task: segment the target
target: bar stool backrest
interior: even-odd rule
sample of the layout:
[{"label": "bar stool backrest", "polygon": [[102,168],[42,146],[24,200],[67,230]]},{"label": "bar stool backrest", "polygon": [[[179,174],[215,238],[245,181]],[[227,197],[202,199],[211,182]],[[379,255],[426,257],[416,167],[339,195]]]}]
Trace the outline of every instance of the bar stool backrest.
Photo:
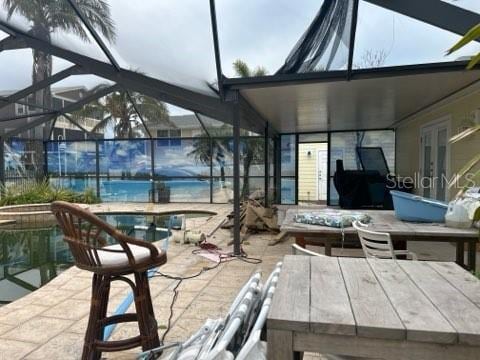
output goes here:
[{"label": "bar stool backrest", "polygon": [[[158,255],[158,251],[156,247],[149,243],[135,239],[124,234],[96,216],[96,215],[76,205],[61,201],[56,201],[51,204],[51,209],[57,220],[64,234],[64,239],[68,244],[77,266],[83,269],[96,272],[101,268],[105,271],[109,270],[107,266],[102,265],[98,251],[124,254],[128,259],[129,265],[135,267],[135,259],[128,244],[133,244],[146,247],[151,251],[152,255]],[[120,246],[112,249],[110,247],[106,248],[108,236],[116,240]]]}]

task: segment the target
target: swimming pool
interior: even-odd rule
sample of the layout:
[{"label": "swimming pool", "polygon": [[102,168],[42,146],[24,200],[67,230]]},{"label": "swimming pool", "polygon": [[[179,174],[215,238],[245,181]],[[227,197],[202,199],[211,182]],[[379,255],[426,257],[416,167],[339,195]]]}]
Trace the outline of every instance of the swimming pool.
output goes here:
[{"label": "swimming pool", "polygon": [[[0,228],[0,306],[15,300],[44,285],[73,265],[73,259],[67,244],[63,240],[63,235],[59,227],[52,223],[39,227],[18,229],[18,225],[14,226],[7,226]],[[112,225],[136,237],[150,241],[155,241],[167,238],[167,231],[146,232],[142,230],[134,230],[133,226],[148,226],[153,223],[160,228],[168,228],[170,214],[155,215],[121,214],[98,215]],[[192,213],[184,215],[188,218],[211,216],[206,213]]]}]

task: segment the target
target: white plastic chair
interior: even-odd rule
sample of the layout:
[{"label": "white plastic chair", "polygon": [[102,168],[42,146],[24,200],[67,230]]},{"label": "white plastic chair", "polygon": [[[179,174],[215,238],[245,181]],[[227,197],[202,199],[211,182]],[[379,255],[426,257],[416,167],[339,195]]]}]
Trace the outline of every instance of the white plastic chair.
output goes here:
[{"label": "white plastic chair", "polygon": [[263,286],[261,299],[262,303],[264,302],[267,297],[269,291],[271,287],[276,287],[283,263],[282,262],[278,262],[275,267],[273,271],[270,274]]},{"label": "white plastic chair", "polygon": [[[261,310],[253,327],[251,331],[250,335],[235,359],[238,360],[262,360],[266,359],[266,351],[267,349],[266,342],[261,341],[260,336],[265,323],[270,306],[271,300],[271,295],[264,301]],[[271,292],[268,294],[273,294],[275,288],[271,286]]]},{"label": "white plastic chair", "polygon": [[417,260],[416,254],[407,250],[395,250],[393,247],[392,241],[389,233],[372,231],[368,230],[368,226],[358,221],[354,221],[352,225],[357,230],[363,251],[366,258],[392,259],[396,260],[398,255],[404,255],[411,258],[413,260]]},{"label": "white plastic chair", "polygon": [[310,250],[308,250],[302,247],[297,244],[292,244],[292,251],[293,255],[297,255],[316,256],[327,256]]},{"label": "white plastic chair", "polygon": [[242,297],[239,303],[235,302],[232,307],[234,310],[229,313],[228,320],[224,330],[215,343],[214,347],[202,353],[200,353],[198,359],[215,360],[234,359],[233,355],[227,349],[241,329],[243,324],[247,322],[258,303],[261,296],[261,286],[254,277],[253,281],[249,282],[249,287],[246,293]]},{"label": "white plastic chair", "polygon": [[270,308],[271,300],[275,291],[282,264],[280,261],[273,270],[263,288],[262,303],[261,308],[256,318],[256,320],[250,331],[249,335],[236,357],[235,360],[266,360],[267,345],[265,341],[261,341],[260,337],[265,324],[268,312]]}]

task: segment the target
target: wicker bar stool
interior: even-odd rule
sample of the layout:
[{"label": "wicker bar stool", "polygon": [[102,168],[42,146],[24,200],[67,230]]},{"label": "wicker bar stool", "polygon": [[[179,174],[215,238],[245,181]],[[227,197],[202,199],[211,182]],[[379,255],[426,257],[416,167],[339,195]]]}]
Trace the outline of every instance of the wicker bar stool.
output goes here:
[{"label": "wicker bar stool", "polygon": [[[91,305],[89,318],[82,355],[82,359],[87,360],[100,359],[102,352],[119,351],[141,346],[144,351],[160,346],[157,327],[152,304],[147,273],[148,270],[166,263],[166,253],[160,250],[153,244],[127,236],[100,219],[92,213],[72,204],[65,202],[56,201],[52,203],[51,208],[64,234],[64,239],[68,244],[75,260],[76,267],[93,272]],[[135,303],[136,313],[128,313],[119,315],[107,316],[107,310],[110,287],[111,282],[117,280],[124,281],[132,287]],[[114,341],[105,341],[103,337],[105,326],[125,322],[138,322],[139,335],[131,338]],[[107,245],[107,235],[112,237],[119,243],[114,245]],[[133,273],[133,280],[125,276]]]}]

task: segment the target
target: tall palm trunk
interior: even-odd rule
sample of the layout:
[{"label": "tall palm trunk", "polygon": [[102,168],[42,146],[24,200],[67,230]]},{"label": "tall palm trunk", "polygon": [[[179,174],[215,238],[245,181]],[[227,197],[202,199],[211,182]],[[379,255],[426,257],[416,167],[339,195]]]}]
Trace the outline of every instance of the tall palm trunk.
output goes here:
[{"label": "tall palm trunk", "polygon": [[[32,74],[32,86],[48,78],[52,75],[52,56],[44,52],[34,49],[32,51],[33,55]],[[37,90],[33,95],[33,99],[29,100],[28,102],[40,107],[34,109],[37,111],[42,111],[41,107],[48,109],[52,107],[52,95],[50,86]],[[39,22],[32,27],[32,32],[34,36],[46,41],[49,42],[51,41],[49,29],[43,23]],[[40,152],[33,152],[36,154],[35,159],[37,166],[35,177],[37,181],[41,181],[45,178],[43,172],[39,164],[42,164],[44,160]],[[47,125],[43,125],[43,138],[47,138],[50,131]]]},{"label": "tall palm trunk", "polygon": [[[48,78],[52,75],[52,56],[43,52],[34,49],[33,52],[32,79],[32,84],[35,84]],[[51,108],[52,102],[52,96],[50,87],[49,86],[37,91],[34,96],[35,105],[41,106],[47,108]]]},{"label": "tall palm trunk", "polygon": [[[32,84],[35,84],[48,78],[52,75],[52,56],[36,49],[33,49]],[[39,90],[34,95],[35,105],[44,106],[42,107],[50,108],[52,104],[52,96],[50,86]],[[34,36],[47,42],[51,41],[50,33],[48,27],[41,23],[37,23],[32,28],[32,32]]]}]

